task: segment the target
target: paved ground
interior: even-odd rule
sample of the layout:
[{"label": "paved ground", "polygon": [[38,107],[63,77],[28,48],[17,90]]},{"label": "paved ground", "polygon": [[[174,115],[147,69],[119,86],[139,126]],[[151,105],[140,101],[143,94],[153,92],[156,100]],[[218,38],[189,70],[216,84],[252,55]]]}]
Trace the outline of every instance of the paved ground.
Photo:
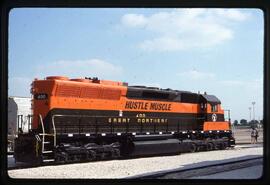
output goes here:
[{"label": "paved ground", "polygon": [[227,150],[219,151],[221,150],[207,152],[189,153],[171,156],[152,157],[121,160],[102,161],[94,162],[82,163],[70,164],[54,166],[44,166],[26,169],[13,170],[9,170],[8,173],[11,178],[48,178],[52,179],[59,178],[63,179],[76,178],[89,179],[98,178],[124,178],[146,173],[157,171],[166,170],[185,167],[195,165],[204,165],[211,164],[215,162],[246,157],[253,157],[262,156],[263,152],[262,147],[257,145],[253,145],[252,147],[244,146],[246,147],[236,147],[235,149]]},{"label": "paved ground", "polygon": [[[234,136],[236,140],[236,144],[249,143],[251,142],[251,138],[250,133],[251,135],[251,129],[247,128],[241,128],[237,127],[239,128],[234,128],[233,130]],[[261,143],[263,142],[263,129],[258,129],[259,133],[258,142]]]}]

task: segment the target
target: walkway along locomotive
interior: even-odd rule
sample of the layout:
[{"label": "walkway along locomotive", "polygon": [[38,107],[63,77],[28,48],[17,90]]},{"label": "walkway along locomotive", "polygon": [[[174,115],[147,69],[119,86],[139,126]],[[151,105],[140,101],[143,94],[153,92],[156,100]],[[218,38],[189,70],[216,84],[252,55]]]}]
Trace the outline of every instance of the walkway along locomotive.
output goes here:
[{"label": "walkway along locomotive", "polygon": [[16,161],[25,162],[56,162],[87,161],[121,157],[140,156],[159,154],[169,154],[205,150],[224,149],[234,145],[235,141],[232,135],[229,122],[224,120],[224,111],[221,107],[221,102],[216,96],[212,95],[192,93],[187,91],[182,91],[141,86],[130,86],[126,83],[104,80],[100,80],[96,78],[74,79],[58,76],[50,76],[43,80],[35,79],[32,84],[31,92],[33,96],[32,103],[33,117],[31,130],[27,133],[20,133],[15,142],[14,156]]}]

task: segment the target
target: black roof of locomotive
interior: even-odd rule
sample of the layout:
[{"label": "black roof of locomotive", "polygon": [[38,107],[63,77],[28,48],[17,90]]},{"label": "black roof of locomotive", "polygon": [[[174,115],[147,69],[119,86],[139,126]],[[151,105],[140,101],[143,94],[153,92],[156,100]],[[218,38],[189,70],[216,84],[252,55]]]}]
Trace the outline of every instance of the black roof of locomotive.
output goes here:
[{"label": "black roof of locomotive", "polygon": [[211,104],[220,104],[221,102],[216,96],[212,95],[202,94],[202,96],[205,100]]},{"label": "black roof of locomotive", "polygon": [[139,86],[136,85],[134,86],[128,86],[129,89],[144,90],[154,90],[166,93],[176,93],[174,92],[181,93],[190,93],[195,94],[189,91],[177,90],[169,89],[171,88],[164,89],[156,87]]},{"label": "black roof of locomotive", "polygon": [[152,99],[166,101],[174,101],[190,103],[198,103],[203,102],[205,101],[210,103],[211,104],[219,104],[221,103],[219,99],[216,96],[212,95],[203,94],[193,93],[189,91],[175,90],[167,88],[168,89],[163,89],[156,87],[136,86],[128,86],[127,97],[129,98],[148,99]]}]

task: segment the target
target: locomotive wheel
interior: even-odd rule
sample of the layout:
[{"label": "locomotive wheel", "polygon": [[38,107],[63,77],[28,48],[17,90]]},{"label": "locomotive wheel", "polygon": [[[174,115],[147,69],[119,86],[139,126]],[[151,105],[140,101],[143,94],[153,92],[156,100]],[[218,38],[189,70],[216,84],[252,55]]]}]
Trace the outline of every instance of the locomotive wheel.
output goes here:
[{"label": "locomotive wheel", "polygon": [[94,151],[90,151],[92,150],[88,151],[87,158],[87,160],[92,161],[96,159],[96,152]]},{"label": "locomotive wheel", "polygon": [[206,148],[207,151],[209,151],[213,150],[214,146],[214,144],[212,143],[207,143]]},{"label": "locomotive wheel", "polygon": [[105,153],[101,153],[100,155],[100,159],[103,160],[106,158],[106,154]]},{"label": "locomotive wheel", "polygon": [[224,142],[224,149],[227,149],[228,147],[228,143],[226,142]]},{"label": "locomotive wheel", "polygon": [[61,163],[62,164],[66,162],[68,162],[60,156],[57,156],[55,159],[57,163]]},{"label": "locomotive wheel", "polygon": [[220,149],[223,150],[227,148],[228,146],[226,142],[224,142],[220,144]]},{"label": "locomotive wheel", "polygon": [[218,148],[219,150],[223,150],[225,147],[224,148],[224,143],[223,142],[218,144]]},{"label": "locomotive wheel", "polygon": [[112,152],[112,156],[111,157],[115,159],[119,157],[120,157],[120,150],[118,149],[114,149]]},{"label": "locomotive wheel", "polygon": [[57,154],[57,155],[55,159],[56,159],[56,162],[63,163],[69,162],[68,161],[68,154],[64,152],[63,152],[59,154]]},{"label": "locomotive wheel", "polygon": [[80,155],[73,155],[72,160],[74,162],[79,162],[81,159]]},{"label": "locomotive wheel", "polygon": [[214,150],[219,150],[220,148],[220,144],[216,143],[215,142],[213,149]]},{"label": "locomotive wheel", "polygon": [[189,152],[193,153],[197,151],[197,147],[195,143],[193,143],[190,145]]}]

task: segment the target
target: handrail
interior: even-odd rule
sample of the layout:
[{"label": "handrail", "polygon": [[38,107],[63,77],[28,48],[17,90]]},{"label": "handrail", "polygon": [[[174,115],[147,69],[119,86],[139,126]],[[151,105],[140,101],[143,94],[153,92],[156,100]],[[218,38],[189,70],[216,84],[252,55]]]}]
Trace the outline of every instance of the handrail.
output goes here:
[{"label": "handrail", "polygon": [[40,121],[42,128],[42,142],[43,140],[42,145],[42,153],[44,150],[44,145],[45,135],[45,131],[43,122],[41,114],[39,114]]},{"label": "handrail", "polygon": [[52,119],[53,130],[54,140],[54,146],[56,146],[56,130],[54,120],[54,116],[53,114]]},{"label": "handrail", "polygon": [[54,134],[49,134],[45,133],[43,134],[38,134],[41,135],[50,136],[54,136]]},{"label": "handrail", "polygon": [[[157,118],[161,119],[161,117],[148,117],[150,116],[144,117],[138,117],[122,116],[113,116],[115,115],[107,116],[100,116],[94,115],[96,116],[80,115],[66,115],[56,114],[52,116],[55,117],[79,117],[81,118],[85,117],[100,118],[109,118],[113,117],[118,118],[146,118],[159,119]],[[170,117],[167,116],[163,118],[170,119],[193,119],[195,118],[185,117],[180,118],[178,117]],[[201,120],[205,119],[205,117],[198,117],[195,119]]]},{"label": "handrail", "polygon": [[44,126],[41,114],[39,114],[40,121],[42,128],[43,135],[45,132]]}]

